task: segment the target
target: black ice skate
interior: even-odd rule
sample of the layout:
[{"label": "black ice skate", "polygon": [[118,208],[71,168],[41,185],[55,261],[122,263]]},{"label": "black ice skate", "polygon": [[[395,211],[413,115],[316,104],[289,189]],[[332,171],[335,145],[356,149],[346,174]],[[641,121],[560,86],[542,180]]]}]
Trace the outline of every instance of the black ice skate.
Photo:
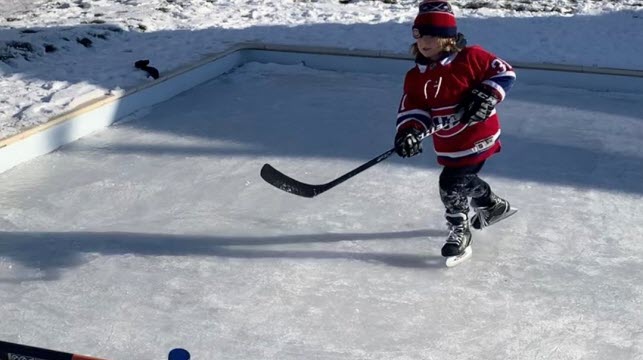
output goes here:
[{"label": "black ice skate", "polygon": [[456,265],[470,257],[472,253],[470,248],[471,238],[471,233],[469,227],[469,223],[467,215],[463,213],[451,214],[447,213],[446,216],[447,222],[450,232],[446,241],[441,251],[442,255],[447,258],[446,263],[448,267]]},{"label": "black ice skate", "polygon": [[478,230],[498,222],[516,213],[518,209],[512,209],[508,201],[503,199],[492,193],[491,194],[491,205],[487,206],[479,206],[475,198],[471,200],[471,205],[474,209],[475,213],[471,219],[471,225]]}]

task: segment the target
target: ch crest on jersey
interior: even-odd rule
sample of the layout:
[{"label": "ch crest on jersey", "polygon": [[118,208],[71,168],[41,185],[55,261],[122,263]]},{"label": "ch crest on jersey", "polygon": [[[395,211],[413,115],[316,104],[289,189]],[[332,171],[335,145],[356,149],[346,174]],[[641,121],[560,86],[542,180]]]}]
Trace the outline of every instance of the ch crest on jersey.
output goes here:
[{"label": "ch crest on jersey", "polygon": [[464,130],[467,126],[467,124],[463,124],[459,119],[456,114],[447,114],[441,115],[433,116],[431,120],[436,126],[441,127],[441,130],[434,134],[439,137],[450,137],[456,135]]}]

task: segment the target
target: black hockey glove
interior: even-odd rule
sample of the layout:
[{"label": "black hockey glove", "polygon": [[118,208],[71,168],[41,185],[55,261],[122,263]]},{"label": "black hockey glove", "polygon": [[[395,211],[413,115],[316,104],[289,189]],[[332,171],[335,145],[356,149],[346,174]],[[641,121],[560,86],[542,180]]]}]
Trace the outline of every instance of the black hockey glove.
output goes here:
[{"label": "black hockey glove", "polygon": [[422,148],[420,136],[423,132],[419,129],[412,127],[399,130],[395,137],[395,150],[398,155],[403,158],[407,157],[411,157],[416,155],[422,152]]},{"label": "black hockey glove", "polygon": [[460,120],[461,123],[470,124],[480,122],[486,120],[492,113],[496,105],[500,100],[490,86],[482,84],[472,90],[471,92],[460,107],[459,111],[463,111],[463,114]]}]

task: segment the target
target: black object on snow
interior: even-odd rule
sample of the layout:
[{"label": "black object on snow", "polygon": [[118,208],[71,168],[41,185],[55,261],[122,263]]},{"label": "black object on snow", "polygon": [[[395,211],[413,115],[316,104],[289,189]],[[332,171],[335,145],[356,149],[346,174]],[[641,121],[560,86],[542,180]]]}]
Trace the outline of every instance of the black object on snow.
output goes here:
[{"label": "black object on snow", "polygon": [[157,80],[160,76],[159,70],[153,67],[147,65],[149,65],[149,60],[139,60],[134,63],[136,68],[146,71],[148,75]]}]

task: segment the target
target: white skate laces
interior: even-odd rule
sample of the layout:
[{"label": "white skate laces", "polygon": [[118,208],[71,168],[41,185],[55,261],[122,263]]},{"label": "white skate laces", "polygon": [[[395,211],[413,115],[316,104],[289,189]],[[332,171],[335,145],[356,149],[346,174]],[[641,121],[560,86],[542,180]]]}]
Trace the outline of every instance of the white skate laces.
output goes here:
[{"label": "white skate laces", "polygon": [[479,227],[482,228],[486,227],[491,224],[489,224],[488,220],[490,212],[487,210],[491,208],[492,207],[482,207],[478,208],[474,208],[475,213],[478,221],[479,221]]},{"label": "white skate laces", "polygon": [[[458,247],[466,241],[467,222],[468,220],[465,214],[447,214],[447,220],[446,224],[450,231],[450,232],[447,238],[446,243],[454,244],[458,246]],[[448,218],[452,218],[455,219],[460,218],[459,222],[452,223]]]}]

